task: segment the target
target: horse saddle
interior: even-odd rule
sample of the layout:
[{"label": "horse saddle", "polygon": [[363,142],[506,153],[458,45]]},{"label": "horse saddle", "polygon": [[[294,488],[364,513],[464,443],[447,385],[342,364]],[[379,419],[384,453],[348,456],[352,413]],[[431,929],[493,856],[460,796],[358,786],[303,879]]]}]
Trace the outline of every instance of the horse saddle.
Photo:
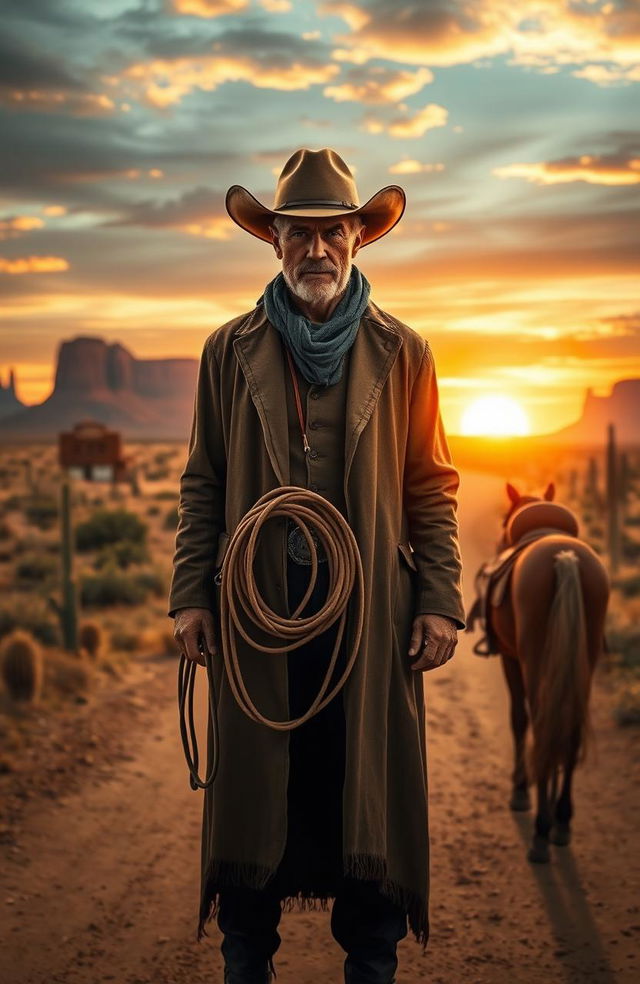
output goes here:
[{"label": "horse saddle", "polygon": [[[490,604],[496,607],[501,604],[508,587],[514,564],[520,553],[534,541],[547,535],[560,533],[578,537],[578,523],[572,511],[558,503],[542,500],[528,503],[513,511],[505,527],[505,539],[509,545],[488,561],[483,562],[475,575],[474,582],[477,596],[468,614],[466,631],[471,631],[476,621],[480,621],[484,635],[473,647],[473,653],[486,656],[500,653],[488,614]],[[485,643],[487,648],[481,648]]]}]

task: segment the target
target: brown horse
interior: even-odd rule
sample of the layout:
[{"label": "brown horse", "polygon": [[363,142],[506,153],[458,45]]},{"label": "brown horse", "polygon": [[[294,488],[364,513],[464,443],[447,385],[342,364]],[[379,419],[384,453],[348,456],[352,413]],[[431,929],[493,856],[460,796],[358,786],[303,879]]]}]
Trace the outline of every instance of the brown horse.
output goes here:
[{"label": "brown horse", "polygon": [[[515,545],[515,562],[499,605],[486,600],[486,621],[490,625],[511,696],[511,720],[515,750],[511,809],[522,810],[530,809],[529,783],[536,783],[538,800],[533,841],[527,857],[534,862],[549,861],[549,840],[560,846],[570,842],[570,824],[573,814],[571,790],[574,767],[584,757],[589,731],[589,698],[593,671],[604,647],[604,626],[610,587],[606,569],[595,551],[578,537],[578,524],[571,510],[553,502],[554,484],[549,483],[543,497],[520,495],[512,484],[505,484],[511,505],[503,520],[503,534],[497,550]],[[529,754],[524,754],[528,725],[533,733]]]}]

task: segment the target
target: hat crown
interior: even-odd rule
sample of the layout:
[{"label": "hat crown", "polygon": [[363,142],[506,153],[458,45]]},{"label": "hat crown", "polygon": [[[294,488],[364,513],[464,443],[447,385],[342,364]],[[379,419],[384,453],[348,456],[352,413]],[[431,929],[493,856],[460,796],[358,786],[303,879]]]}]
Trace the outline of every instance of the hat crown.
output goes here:
[{"label": "hat crown", "polygon": [[285,164],[278,179],[273,208],[284,211],[288,209],[318,203],[355,208],[359,207],[358,193],[353,176],[344,160],[331,148],[324,148],[316,151],[305,148],[301,148],[290,157]]}]

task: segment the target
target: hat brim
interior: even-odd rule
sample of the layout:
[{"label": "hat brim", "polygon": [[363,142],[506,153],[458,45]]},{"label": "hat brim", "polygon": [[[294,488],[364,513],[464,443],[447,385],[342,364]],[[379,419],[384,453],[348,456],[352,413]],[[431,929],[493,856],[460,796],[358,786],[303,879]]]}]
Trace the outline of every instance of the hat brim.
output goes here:
[{"label": "hat brim", "polygon": [[406,205],[405,191],[399,185],[389,185],[382,188],[365,203],[356,209],[330,208],[270,209],[262,204],[244,186],[232,185],[226,194],[225,203],[228,214],[241,228],[265,242],[272,243],[272,238],[269,229],[275,216],[296,216],[306,218],[323,218],[358,215],[366,226],[364,238],[360,247],[370,244],[388,233],[398,223],[404,212]]}]

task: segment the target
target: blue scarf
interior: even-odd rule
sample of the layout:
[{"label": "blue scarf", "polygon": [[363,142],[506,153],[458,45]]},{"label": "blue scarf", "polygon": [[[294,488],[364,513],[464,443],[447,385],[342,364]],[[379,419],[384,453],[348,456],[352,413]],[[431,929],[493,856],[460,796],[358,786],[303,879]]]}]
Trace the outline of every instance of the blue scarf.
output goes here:
[{"label": "blue scarf", "polygon": [[356,266],[352,264],[351,275],[345,292],[328,321],[316,325],[303,315],[297,307],[281,271],[269,284],[258,302],[263,301],[268,319],[281,334],[303,376],[310,383],[330,385],[341,380],[345,355],[355,340],[361,316],[367,306],[371,287],[367,279]]}]

